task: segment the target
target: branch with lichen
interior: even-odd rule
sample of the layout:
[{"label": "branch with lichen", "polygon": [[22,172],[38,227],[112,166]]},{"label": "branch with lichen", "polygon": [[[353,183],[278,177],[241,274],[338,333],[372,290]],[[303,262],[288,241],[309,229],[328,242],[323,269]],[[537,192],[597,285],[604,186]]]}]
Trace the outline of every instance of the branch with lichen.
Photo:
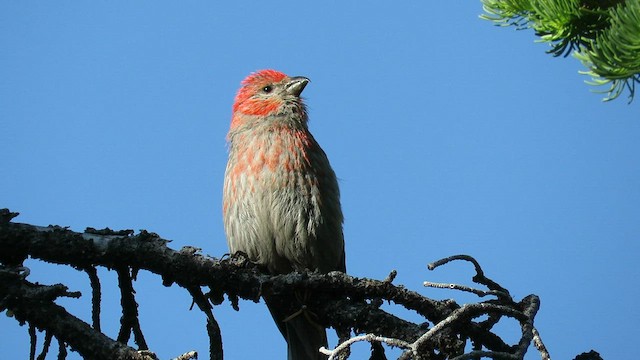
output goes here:
[{"label": "branch with lichen", "polygon": [[470,352],[459,354],[453,358],[458,360],[485,357],[505,359],[522,359],[535,336],[537,342],[536,346],[540,351],[542,359],[548,359],[549,355],[537,331],[533,326],[533,321],[539,307],[539,298],[534,295],[529,295],[519,303],[514,302],[506,289],[485,276],[478,262],[472,257],[465,255],[456,255],[438,261],[427,266],[431,270],[455,260],[465,260],[473,263],[477,273],[472,279],[477,283],[487,286],[490,291],[484,291],[456,284],[443,284],[424,281],[424,285],[429,287],[446,288],[470,292],[482,297],[494,294],[497,298],[483,303],[466,304],[450,313],[447,317],[437,323],[413,342],[409,342],[399,339],[368,334],[354,337],[344,341],[332,350],[322,349],[323,354],[329,355],[329,360],[334,359],[356,342],[379,342],[405,350],[398,359],[423,359],[423,349],[428,347],[435,337],[446,329],[463,326],[467,326],[470,320],[486,315],[493,319],[490,328],[497,323],[502,316],[511,317],[519,321],[523,335],[518,343],[507,351],[490,351],[484,350],[476,342],[475,349]]},{"label": "branch with lichen", "polygon": [[[218,259],[200,254],[198,249],[189,246],[177,251],[167,247],[167,241],[152,233],[87,229],[83,234],[56,226],[42,227],[12,222],[16,214],[6,210],[0,211],[0,310],[11,314],[20,324],[29,323],[32,342],[32,354],[35,353],[36,328],[46,332],[43,348],[48,349],[53,336],[61,345],[59,358],[64,358],[68,346],[83,356],[98,359],[152,359],[156,357],[147,346],[137,314],[133,286],[138,270],[145,270],[161,276],[164,286],[176,284],[189,292],[207,320],[206,331],[210,340],[209,359],[222,359],[222,332],[211,310],[228,299],[232,307],[239,309],[240,299],[258,302],[261,296],[280,295],[276,298],[294,299],[296,294],[305,293],[311,296],[284,305],[292,316],[310,316],[321,326],[335,328],[341,343],[333,350],[323,349],[324,353],[336,359],[348,359],[350,347],[362,342],[369,342],[372,348],[372,359],[385,359],[383,344],[404,349],[400,359],[463,359],[484,357],[522,359],[532,341],[542,354],[548,354],[533,323],[539,304],[537,296],[531,294],[517,303],[506,289],[486,277],[479,265],[473,258],[461,255],[441,260],[429,266],[432,270],[451,261],[463,260],[473,262],[476,272],[473,280],[488,290],[476,290],[458,285],[447,285],[448,288],[466,291],[493,298],[480,303],[460,305],[451,300],[433,300],[393,283],[395,271],[383,280],[357,278],[338,272],[326,274],[297,272],[274,276],[267,274],[241,254]],[[28,281],[29,270],[22,265],[27,257],[73,267],[88,272],[92,290],[92,326],[77,318],[55,303],[55,299],[62,296],[81,296],[68,291],[64,285],[34,285]],[[121,328],[115,340],[100,331],[100,301],[103,296],[95,270],[97,266],[116,270],[119,280],[122,311]],[[502,317],[515,318],[521,325],[520,341],[510,346],[492,330]],[[422,324],[405,320],[379,308],[385,301],[412,311],[424,318]],[[125,345],[133,332],[137,349]],[[181,359],[195,358],[196,353],[192,351],[182,354]],[[475,320],[486,315],[486,321]],[[442,286],[427,282],[427,286]]]}]

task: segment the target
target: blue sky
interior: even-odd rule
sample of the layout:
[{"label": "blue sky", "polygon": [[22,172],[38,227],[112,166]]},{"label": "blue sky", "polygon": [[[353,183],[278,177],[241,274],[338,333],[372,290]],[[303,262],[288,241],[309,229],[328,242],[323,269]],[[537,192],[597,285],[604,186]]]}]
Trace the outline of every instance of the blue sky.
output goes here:
[{"label": "blue sky", "polygon": [[[310,112],[310,128],[328,155],[341,183],[348,271],[352,275],[382,279],[394,268],[399,272],[396,282],[434,298],[455,297],[460,303],[477,300],[451,291],[421,288],[423,280],[469,283],[473,268],[459,263],[428,273],[426,263],[461,252],[477,257],[488,275],[507,288],[519,299],[533,292],[543,301],[536,324],[554,359],[568,359],[593,348],[609,359],[634,357],[630,344],[637,336],[640,220],[640,123],[637,100],[629,106],[624,98],[606,104],[585,83],[581,64],[573,58],[557,59],[544,53],[548,45],[535,43],[533,32],[499,28],[479,18],[481,2],[348,3],[333,1],[309,3],[274,1],[252,4],[237,2],[0,2],[0,165],[0,205],[21,213],[18,222],[64,225],[81,232],[86,226],[150,230],[172,240],[171,247],[196,246],[216,258],[227,252],[221,217],[221,191],[226,158],[225,140],[233,98],[241,80],[253,70],[271,68],[312,79],[304,92]],[[159,277],[143,272],[135,285],[147,342],[164,359],[192,350],[207,352],[203,315],[188,310],[191,301],[183,289],[162,287]],[[228,359],[280,358],[286,349],[263,304],[243,302],[238,313],[226,303],[216,308]],[[30,262],[31,281],[62,282],[84,293],[83,299],[59,301],[77,315],[89,320],[87,276],[74,270]],[[28,331],[3,315],[0,319],[0,350],[7,358],[27,358]],[[101,271],[104,280],[103,323],[110,336],[117,333],[119,302],[113,273]],[[537,359],[534,348],[526,358]]]}]

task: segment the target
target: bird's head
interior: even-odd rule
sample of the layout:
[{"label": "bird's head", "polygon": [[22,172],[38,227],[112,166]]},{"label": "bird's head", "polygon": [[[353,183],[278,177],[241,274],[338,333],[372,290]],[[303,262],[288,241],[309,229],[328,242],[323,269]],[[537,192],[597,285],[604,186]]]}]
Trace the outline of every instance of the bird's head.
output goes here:
[{"label": "bird's head", "polygon": [[306,121],[306,110],[300,95],[310,80],[302,76],[290,77],[283,73],[275,70],[262,70],[251,74],[242,81],[242,85],[236,96],[233,108],[233,117],[231,125],[232,130],[244,124],[248,121],[259,121],[264,117],[281,115],[285,117],[292,117],[297,118],[301,121]]}]

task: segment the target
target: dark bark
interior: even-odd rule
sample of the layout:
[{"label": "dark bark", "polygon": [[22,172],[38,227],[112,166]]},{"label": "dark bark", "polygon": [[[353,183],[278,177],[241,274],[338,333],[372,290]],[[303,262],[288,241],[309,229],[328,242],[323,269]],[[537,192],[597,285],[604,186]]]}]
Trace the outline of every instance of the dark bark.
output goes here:
[{"label": "dark bark", "polygon": [[[225,294],[236,309],[239,299],[258,301],[262,295],[276,295],[280,298],[291,299],[302,293],[307,294],[299,304],[288,304],[292,314],[302,310],[315,318],[319,324],[336,329],[342,341],[347,339],[349,333],[378,335],[406,345],[415,342],[417,348],[403,354],[404,358],[441,359],[464,356],[465,344],[472,343],[476,354],[495,354],[494,358],[522,358],[533,338],[533,320],[537,311],[538,298],[531,295],[516,303],[504,288],[484,276],[478,264],[473,260],[477,273],[473,280],[486,286],[495,298],[472,307],[461,307],[452,300],[436,301],[392,283],[395,273],[383,281],[353,277],[337,271],[327,274],[311,273],[293,273],[275,276],[268,275],[240,254],[220,259],[202,255],[196,248],[186,247],[178,251],[167,247],[167,241],[155,234],[143,231],[136,235],[131,231],[119,231],[87,229],[83,234],[56,226],[42,227],[11,222],[15,215],[5,210],[0,213],[0,310],[12,311],[17,321],[43,329],[87,358],[104,359],[141,359],[155,357],[151,352],[142,352],[125,345],[132,331],[140,349],[147,349],[138,319],[131,276],[141,269],[160,275],[165,286],[176,284],[190,292],[195,303],[207,318],[206,330],[210,338],[210,359],[222,359],[222,335],[211,310],[213,305],[222,304]],[[68,265],[88,272],[93,290],[93,327],[75,317],[53,302],[58,297],[80,295],[68,292],[64,285],[43,286],[27,282],[28,269],[21,267],[27,256],[51,263]],[[95,269],[97,265],[118,271],[123,306],[122,327],[117,341],[101,333],[98,314],[101,294]],[[490,329],[503,316],[515,317],[521,324],[523,334],[518,344],[508,345]],[[424,318],[424,323],[413,323],[381,310],[380,305],[386,301],[416,312]],[[372,358],[380,359],[385,357],[382,347],[376,342],[372,348]],[[438,266],[453,260],[471,260],[467,258],[454,257],[433,265]],[[488,320],[476,323],[473,319],[482,315],[490,315]],[[345,351],[340,358],[349,356]]]}]

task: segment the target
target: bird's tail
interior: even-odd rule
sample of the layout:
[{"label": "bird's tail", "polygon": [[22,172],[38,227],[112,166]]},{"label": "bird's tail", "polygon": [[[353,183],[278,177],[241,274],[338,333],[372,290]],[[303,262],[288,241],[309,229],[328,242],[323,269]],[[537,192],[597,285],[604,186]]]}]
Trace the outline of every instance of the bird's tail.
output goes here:
[{"label": "bird's tail", "polygon": [[313,320],[314,315],[303,310],[296,312],[296,310],[291,311],[282,306],[282,302],[278,299],[274,297],[265,297],[265,301],[280,331],[288,344],[288,360],[326,360],[328,357],[318,352],[321,347],[327,347],[326,329]]}]

